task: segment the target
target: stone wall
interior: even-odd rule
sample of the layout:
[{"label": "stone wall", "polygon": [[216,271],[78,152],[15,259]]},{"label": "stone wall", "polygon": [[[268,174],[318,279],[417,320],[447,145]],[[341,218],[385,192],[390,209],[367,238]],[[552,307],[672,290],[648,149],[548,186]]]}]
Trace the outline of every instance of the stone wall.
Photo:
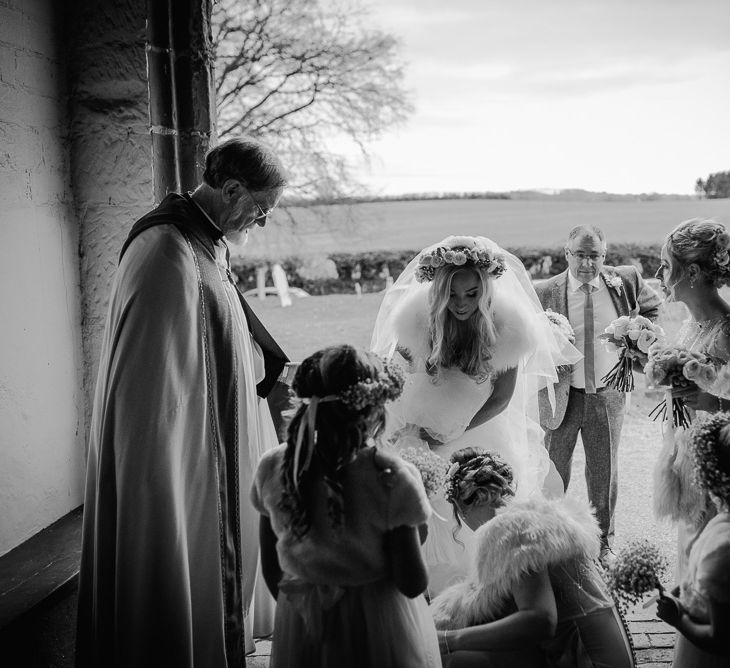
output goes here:
[{"label": "stone wall", "polygon": [[4,553],[81,503],[83,483],[84,397],[83,393],[78,258],[79,237],[73,208],[69,170],[67,99],[65,57],[53,0],[0,0],[0,244],[0,343],[0,554]]},{"label": "stone wall", "polygon": [[69,59],[71,94],[71,175],[80,235],[80,261],[84,379],[87,399],[85,408],[86,422],[88,426],[111,284],[116,268],[120,249],[133,222],[153,205],[152,160],[145,47],[147,2],[139,0],[84,0],[73,4],[66,21],[70,48]]},{"label": "stone wall", "polygon": [[[202,157],[210,139],[212,99],[210,25],[210,0],[182,0],[171,3],[142,0],[78,0],[70,4],[49,0],[0,0],[0,278],[0,300],[3,325],[0,353],[0,556],[82,503],[85,455],[99,356],[111,288],[122,244],[133,222],[150,209],[169,189],[192,188],[200,177]],[[159,71],[168,76],[162,82],[148,79],[148,11],[161,13],[161,34],[170,27],[172,50],[159,49]],[[166,85],[175,95],[169,126],[150,123],[150,87],[158,96]],[[153,136],[174,137],[171,156],[153,150]],[[173,174],[162,189],[153,174]]]}]

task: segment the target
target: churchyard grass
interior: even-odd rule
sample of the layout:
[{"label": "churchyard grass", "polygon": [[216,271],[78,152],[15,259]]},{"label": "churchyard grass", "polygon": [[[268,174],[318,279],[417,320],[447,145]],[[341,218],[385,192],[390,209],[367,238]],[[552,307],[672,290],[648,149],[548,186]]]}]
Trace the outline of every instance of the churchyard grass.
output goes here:
[{"label": "churchyard grass", "polygon": [[[703,200],[605,201],[520,200],[455,200],[454,199],[366,203],[350,206],[337,205],[310,210],[293,209],[297,222],[293,228],[285,211],[275,211],[264,233],[251,234],[247,245],[233,252],[247,258],[257,256],[270,258],[294,255],[326,255],[333,252],[357,252],[375,250],[415,250],[434,243],[451,234],[484,235],[509,248],[543,248],[560,247],[568,230],[573,226],[586,223],[598,225],[605,231],[610,243],[658,243],[670,229],[683,220],[694,217],[711,217],[730,225],[730,199]],[[325,213],[324,219],[316,215],[317,211]]]}]

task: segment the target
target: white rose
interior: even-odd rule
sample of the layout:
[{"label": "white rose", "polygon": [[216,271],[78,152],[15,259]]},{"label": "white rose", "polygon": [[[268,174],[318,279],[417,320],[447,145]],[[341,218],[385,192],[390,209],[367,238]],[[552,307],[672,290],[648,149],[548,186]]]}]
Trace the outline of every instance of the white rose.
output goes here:
[{"label": "white rose", "polygon": [[627,316],[620,316],[617,320],[613,321],[612,325],[614,326],[614,333],[617,338],[623,337],[627,334],[630,323],[630,318]]},{"label": "white rose", "polygon": [[637,348],[642,352],[648,354],[651,345],[655,342],[657,338],[655,334],[651,331],[647,329],[641,330],[641,332],[637,340]]}]

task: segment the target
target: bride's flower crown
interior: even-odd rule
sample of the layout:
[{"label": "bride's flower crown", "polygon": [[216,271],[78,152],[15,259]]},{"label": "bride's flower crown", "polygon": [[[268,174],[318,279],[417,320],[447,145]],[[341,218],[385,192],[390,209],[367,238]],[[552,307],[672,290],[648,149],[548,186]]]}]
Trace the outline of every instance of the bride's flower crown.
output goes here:
[{"label": "bride's flower crown", "polygon": [[506,263],[503,255],[485,247],[474,245],[472,248],[460,243],[456,245],[441,245],[420,255],[418,259],[418,266],[415,272],[415,277],[418,282],[428,282],[433,280],[437,269],[448,264],[459,266],[465,265],[485,271],[487,278],[499,278],[506,270]]}]

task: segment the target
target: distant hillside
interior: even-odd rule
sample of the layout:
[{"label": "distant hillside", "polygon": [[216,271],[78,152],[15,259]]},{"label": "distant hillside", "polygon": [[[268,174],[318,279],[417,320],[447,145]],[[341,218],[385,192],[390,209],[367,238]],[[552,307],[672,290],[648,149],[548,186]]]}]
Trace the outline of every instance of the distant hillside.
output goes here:
[{"label": "distant hillside", "polygon": [[519,190],[503,192],[480,191],[476,192],[439,192],[409,193],[396,195],[366,196],[354,197],[333,201],[309,200],[305,201],[288,199],[283,203],[288,206],[310,206],[336,204],[356,204],[376,202],[417,201],[450,200],[539,200],[588,202],[593,201],[628,201],[691,200],[699,199],[694,195],[665,194],[657,193],[623,194],[590,191],[579,189],[565,189],[561,190]]}]

